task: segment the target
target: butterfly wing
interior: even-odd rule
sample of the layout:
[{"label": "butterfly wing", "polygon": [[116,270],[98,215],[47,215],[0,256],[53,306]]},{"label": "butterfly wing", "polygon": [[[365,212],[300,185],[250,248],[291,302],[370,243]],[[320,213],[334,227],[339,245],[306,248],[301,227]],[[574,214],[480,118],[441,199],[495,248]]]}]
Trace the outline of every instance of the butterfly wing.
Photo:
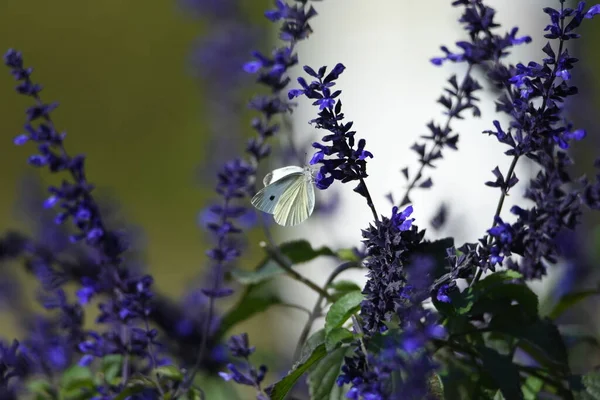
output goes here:
[{"label": "butterfly wing", "polygon": [[294,181],[287,188],[276,205],[273,213],[275,221],[282,226],[293,226],[302,222],[308,218],[314,209],[314,189],[310,180],[309,181],[304,173],[299,176],[296,176]]},{"label": "butterfly wing", "polygon": [[286,167],[278,168],[269,173],[264,177],[263,182],[264,186],[268,186],[268,185],[277,181],[291,174],[303,173],[304,169],[300,167],[296,166],[288,166]]},{"label": "butterfly wing", "polygon": [[298,176],[302,175],[301,171],[300,173],[291,173],[277,180],[266,186],[258,192],[256,194],[251,201],[252,205],[261,211],[270,214],[274,214],[276,206],[287,191],[289,186],[294,184]]},{"label": "butterfly wing", "polygon": [[312,215],[313,211],[314,211],[315,201],[315,192],[314,185],[312,181],[313,180],[307,180],[306,183],[306,187],[308,203],[308,216]]}]

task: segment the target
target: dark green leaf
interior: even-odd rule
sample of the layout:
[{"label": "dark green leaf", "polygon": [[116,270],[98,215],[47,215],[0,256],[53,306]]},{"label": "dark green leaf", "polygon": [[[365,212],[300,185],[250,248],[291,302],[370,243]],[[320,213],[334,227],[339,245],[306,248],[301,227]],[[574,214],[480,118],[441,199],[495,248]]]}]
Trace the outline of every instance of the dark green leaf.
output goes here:
[{"label": "dark green leaf", "polygon": [[542,389],[544,385],[544,381],[534,376],[529,376],[526,380],[522,388],[524,396],[524,400],[536,400],[539,398],[538,394]]},{"label": "dark green leaf", "polygon": [[232,277],[238,282],[244,285],[255,284],[272,279],[273,278],[286,272],[280,267],[278,263],[269,260],[261,264],[258,270],[253,271],[249,271],[238,269],[233,269],[231,273]]},{"label": "dark green leaf", "polygon": [[281,304],[281,299],[273,291],[269,286],[267,282],[263,282],[258,284],[246,287],[241,297],[235,306],[234,306],[223,316],[218,333],[216,334],[216,338],[220,338],[231,328],[241,322],[246,320],[259,313],[263,312],[273,305]]},{"label": "dark green leaf", "polygon": [[118,383],[115,381],[120,378],[119,374],[121,373],[123,360],[123,356],[119,355],[109,355],[102,358],[102,364],[101,369],[104,375],[104,380],[109,383],[112,384]]},{"label": "dark green leaf", "polygon": [[343,261],[347,261],[360,262],[360,258],[357,256],[352,248],[347,248],[349,249],[341,249],[336,252],[336,256],[341,260]]},{"label": "dark green leaf", "polygon": [[335,253],[327,247],[322,247],[318,249],[313,249],[310,243],[305,240],[296,240],[281,244],[279,247],[281,253],[285,255],[293,264],[307,262],[312,260],[320,256],[335,256]]},{"label": "dark green leaf", "polygon": [[552,310],[549,314],[548,317],[552,319],[555,319],[568,309],[573,306],[589,297],[600,294],[599,290],[589,290],[585,291],[577,292],[567,294],[561,297]]},{"label": "dark green leaf", "polygon": [[308,376],[308,382],[310,397],[311,400],[340,400],[344,398],[343,390],[336,384],[336,380],[340,373],[341,368],[347,348],[339,348],[330,352],[312,368]]},{"label": "dark green leaf", "polygon": [[319,329],[311,335],[303,345],[299,356],[300,360],[309,358],[316,348],[325,343],[326,338],[326,334],[324,329]]},{"label": "dark green leaf", "polygon": [[475,380],[476,376],[472,371],[472,369],[459,359],[454,358],[450,358],[443,369],[440,372],[440,376],[442,380],[444,392],[444,398],[448,400],[453,400],[472,399],[476,384]]},{"label": "dark green leaf", "polygon": [[583,376],[582,382],[586,390],[582,392],[580,398],[587,400],[600,400],[600,371],[593,371]]},{"label": "dark green leaf", "polygon": [[501,391],[499,389],[495,394],[493,398],[493,400],[506,400],[504,396],[503,396]]},{"label": "dark green leaf", "polygon": [[198,388],[192,387],[186,392],[182,398],[178,398],[178,400],[202,400],[204,399],[203,392]]},{"label": "dark green leaf", "polygon": [[333,329],[326,333],[326,338],[325,343],[327,352],[331,352],[343,343],[350,342],[354,337],[353,333],[347,329],[340,327]]},{"label": "dark green leaf", "polygon": [[29,392],[36,395],[36,399],[53,400],[58,399],[58,395],[51,382],[47,380],[43,379],[37,379],[27,383],[27,388]]},{"label": "dark green leaf", "polygon": [[[510,270],[493,273],[476,283],[460,294],[456,294],[452,299],[452,304],[455,309],[454,313],[460,315],[470,315],[475,304],[480,301],[480,298],[486,296],[496,288],[501,287],[510,283],[510,281],[523,277],[518,272]],[[537,299],[534,303],[537,311]]]},{"label": "dark green leaf", "polygon": [[538,319],[538,299],[536,294],[525,284],[511,283],[504,283],[487,287],[485,293],[478,294],[478,300],[474,306],[473,313],[478,314],[483,312],[496,313],[501,313],[506,306],[518,306],[521,314],[525,319]]},{"label": "dark green leaf", "polygon": [[356,282],[347,280],[340,280],[332,283],[327,286],[330,289],[332,289],[338,292],[344,293],[344,294],[351,291],[361,290],[361,288]]},{"label": "dark green leaf", "polygon": [[516,400],[523,399],[523,394],[521,389],[519,372],[516,365],[512,362],[511,357],[503,355],[490,348],[484,347],[478,348],[483,365],[482,371],[494,382],[495,388],[498,388],[506,399]]},{"label": "dark green leaf", "polygon": [[548,319],[542,319],[529,323],[522,323],[516,316],[511,324],[510,321],[510,315],[504,315],[508,318],[502,325],[496,324],[493,319],[489,326],[495,331],[507,334],[519,339],[518,346],[525,351],[537,361],[541,364],[546,366],[557,372],[568,373],[568,356],[566,348],[557,327]]},{"label": "dark green leaf", "polygon": [[[278,249],[284,257],[288,260],[291,265],[305,263],[314,259],[320,256],[335,256],[335,253],[330,249],[326,247],[322,247],[318,249],[313,249],[309,242],[305,240],[298,240],[281,244]],[[271,279],[286,272],[278,264],[267,256],[254,271],[249,271],[238,269],[234,269],[231,273],[232,277],[242,284],[254,284]]]},{"label": "dark green leaf", "polygon": [[325,331],[329,332],[335,328],[340,327],[355,313],[360,309],[360,305],[364,297],[360,290],[357,291],[349,292],[336,301],[330,308],[326,316],[325,327]]},{"label": "dark green leaf", "polygon": [[94,393],[96,392],[96,385],[95,387],[93,376],[89,368],[79,366],[75,365],[66,370],[63,374],[61,378],[60,390],[62,398],[75,399],[86,394]]},{"label": "dark green leaf", "polygon": [[166,378],[172,381],[178,381],[178,382],[183,380],[184,376],[180,369],[173,365],[166,365],[168,366],[163,366],[155,368],[153,372],[162,378]]},{"label": "dark green leaf", "polygon": [[339,280],[328,285],[328,289],[333,289],[332,297],[335,299],[339,299],[339,298],[347,293],[354,291],[360,291],[361,287],[356,283],[352,281],[344,280]]},{"label": "dark green leaf", "polygon": [[324,344],[321,344],[314,348],[310,355],[301,358],[299,362],[295,364],[290,372],[282,379],[270,387],[265,391],[269,394],[271,400],[283,400],[287,394],[293,387],[299,378],[310,368],[327,355],[326,349]]},{"label": "dark green leaf", "polygon": [[127,382],[123,391],[122,391],[112,400],[124,400],[128,397],[141,392],[145,389],[155,389],[156,385],[154,381],[147,377],[139,374],[130,378]]}]

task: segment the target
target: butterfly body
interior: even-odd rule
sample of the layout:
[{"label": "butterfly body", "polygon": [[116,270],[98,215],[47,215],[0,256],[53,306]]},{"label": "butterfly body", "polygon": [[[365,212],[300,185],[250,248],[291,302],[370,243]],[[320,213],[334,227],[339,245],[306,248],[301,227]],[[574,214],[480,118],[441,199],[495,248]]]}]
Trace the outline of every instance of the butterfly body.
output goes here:
[{"label": "butterfly body", "polygon": [[283,226],[294,226],[306,220],[312,213],[314,209],[315,197],[312,174],[310,168],[307,167],[289,166],[277,169],[266,175],[263,181],[264,187],[252,198],[251,203],[258,209],[266,213],[272,214],[276,222]]}]

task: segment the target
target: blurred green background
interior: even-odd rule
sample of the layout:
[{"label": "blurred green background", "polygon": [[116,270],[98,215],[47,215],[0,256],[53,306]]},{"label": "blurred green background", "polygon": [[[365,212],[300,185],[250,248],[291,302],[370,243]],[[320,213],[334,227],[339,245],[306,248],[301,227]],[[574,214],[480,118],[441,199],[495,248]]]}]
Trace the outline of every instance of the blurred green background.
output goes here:
[{"label": "blurred green background", "polygon": [[[26,65],[34,68],[33,80],[45,86],[41,94],[45,102],[57,101],[61,106],[52,114],[57,128],[67,132],[66,148],[72,154],[83,153],[87,155],[86,166],[89,180],[96,185],[97,194],[114,197],[129,222],[143,228],[147,263],[160,291],[177,297],[189,288],[190,278],[200,275],[206,263],[205,251],[210,245],[196,221],[199,210],[214,198],[214,178],[206,182],[199,181],[198,167],[211,149],[207,145],[210,113],[204,100],[202,83],[191,73],[190,56],[195,39],[207,32],[209,22],[187,13],[176,0],[154,1],[132,1],[108,0],[101,2],[23,0],[2,0],[0,4],[0,52],[12,48],[22,51]],[[62,177],[35,170],[26,163],[27,157],[35,152],[34,145],[14,146],[11,139],[22,131],[26,108],[32,101],[14,92],[15,81],[3,65],[0,74],[0,231],[24,227],[15,211],[19,186],[26,173],[36,173],[48,183],[59,184]],[[260,0],[246,7],[249,20],[266,29],[269,23],[262,16],[268,2]],[[10,338],[17,333],[10,320],[0,319],[0,337]],[[241,126],[249,126],[247,116],[239,116]]]}]

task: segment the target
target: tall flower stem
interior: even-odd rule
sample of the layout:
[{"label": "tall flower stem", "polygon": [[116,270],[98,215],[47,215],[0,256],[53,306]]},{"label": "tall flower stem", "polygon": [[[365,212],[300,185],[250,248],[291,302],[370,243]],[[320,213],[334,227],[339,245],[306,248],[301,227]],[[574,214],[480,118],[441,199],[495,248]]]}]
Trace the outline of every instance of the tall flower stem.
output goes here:
[{"label": "tall flower stem", "polygon": [[267,253],[279,266],[281,268],[293,279],[305,285],[314,291],[327,300],[332,301],[333,299],[327,292],[326,290],[320,287],[315,283],[309,279],[305,277],[293,269],[292,266],[283,254],[279,251],[277,247],[273,248],[270,244],[264,243],[262,244]]},{"label": "tall flower stem", "polygon": [[[321,314],[323,308],[322,303],[325,298],[323,295],[319,295],[311,313],[302,330],[298,340],[294,354],[294,360],[298,360],[302,346],[305,342],[315,321]],[[343,272],[349,269],[359,267],[359,264],[355,262],[347,262],[338,266],[329,276],[323,288],[326,292],[328,286]]]},{"label": "tall flower stem", "polygon": [[[458,116],[458,110],[463,108],[463,101],[466,93],[465,88],[472,82],[471,75],[474,64],[470,63],[463,79],[455,96],[456,100],[452,108],[448,111],[448,115],[442,131],[447,132],[454,117]],[[409,198],[410,192],[414,189],[421,178],[426,166],[431,165],[430,161],[433,157],[443,146],[439,140],[435,140],[434,144],[426,155],[421,158],[419,168],[406,189],[401,201],[401,205],[403,205],[410,202]]]},{"label": "tall flower stem", "polygon": [[364,192],[367,204],[372,212],[373,216],[375,222],[379,222],[379,218],[370,193],[363,177],[360,177],[360,182],[364,189]]},{"label": "tall flower stem", "polygon": [[[492,227],[497,226],[499,222],[504,203],[510,187],[510,182],[521,155],[526,154],[517,150],[514,154],[505,179],[506,184],[500,187],[501,191],[492,223]],[[547,111],[548,103],[552,94],[559,67],[561,67],[561,62],[555,61],[550,76],[544,83],[542,101],[542,105],[535,111],[539,115],[543,115]],[[504,80],[501,83],[512,106],[514,109],[515,99],[511,87],[510,81]],[[558,60],[562,56],[564,48],[565,40],[560,35],[558,38],[559,43],[557,55]],[[471,285],[479,281],[482,275],[483,271],[481,267],[477,267],[477,272],[470,284]],[[565,32],[564,17],[560,19],[559,26],[561,33]],[[527,133],[532,136],[537,128],[534,126],[529,128]],[[492,237],[488,235],[487,242],[487,246],[491,246],[493,241]],[[564,11],[564,3],[561,1],[560,14]],[[486,34],[491,38],[492,34],[486,29]],[[511,109],[513,118],[518,118],[514,116],[514,110]],[[549,43],[547,46],[550,47]]]},{"label": "tall flower stem", "polygon": [[329,296],[325,290],[325,292],[315,283],[294,270],[293,269],[293,265],[289,262],[284,254],[280,250],[275,242],[266,220],[265,215],[261,213],[260,217],[267,242],[261,243],[261,247],[263,247],[267,253],[287,274],[291,278],[305,285],[322,296]]},{"label": "tall flower stem", "polygon": [[[493,225],[495,225],[498,217],[500,216],[506,196],[508,195],[508,188],[502,190],[498,201],[497,206],[494,217]],[[507,181],[511,179],[519,159],[519,155],[515,155],[513,158],[508,170],[506,177]]]}]

